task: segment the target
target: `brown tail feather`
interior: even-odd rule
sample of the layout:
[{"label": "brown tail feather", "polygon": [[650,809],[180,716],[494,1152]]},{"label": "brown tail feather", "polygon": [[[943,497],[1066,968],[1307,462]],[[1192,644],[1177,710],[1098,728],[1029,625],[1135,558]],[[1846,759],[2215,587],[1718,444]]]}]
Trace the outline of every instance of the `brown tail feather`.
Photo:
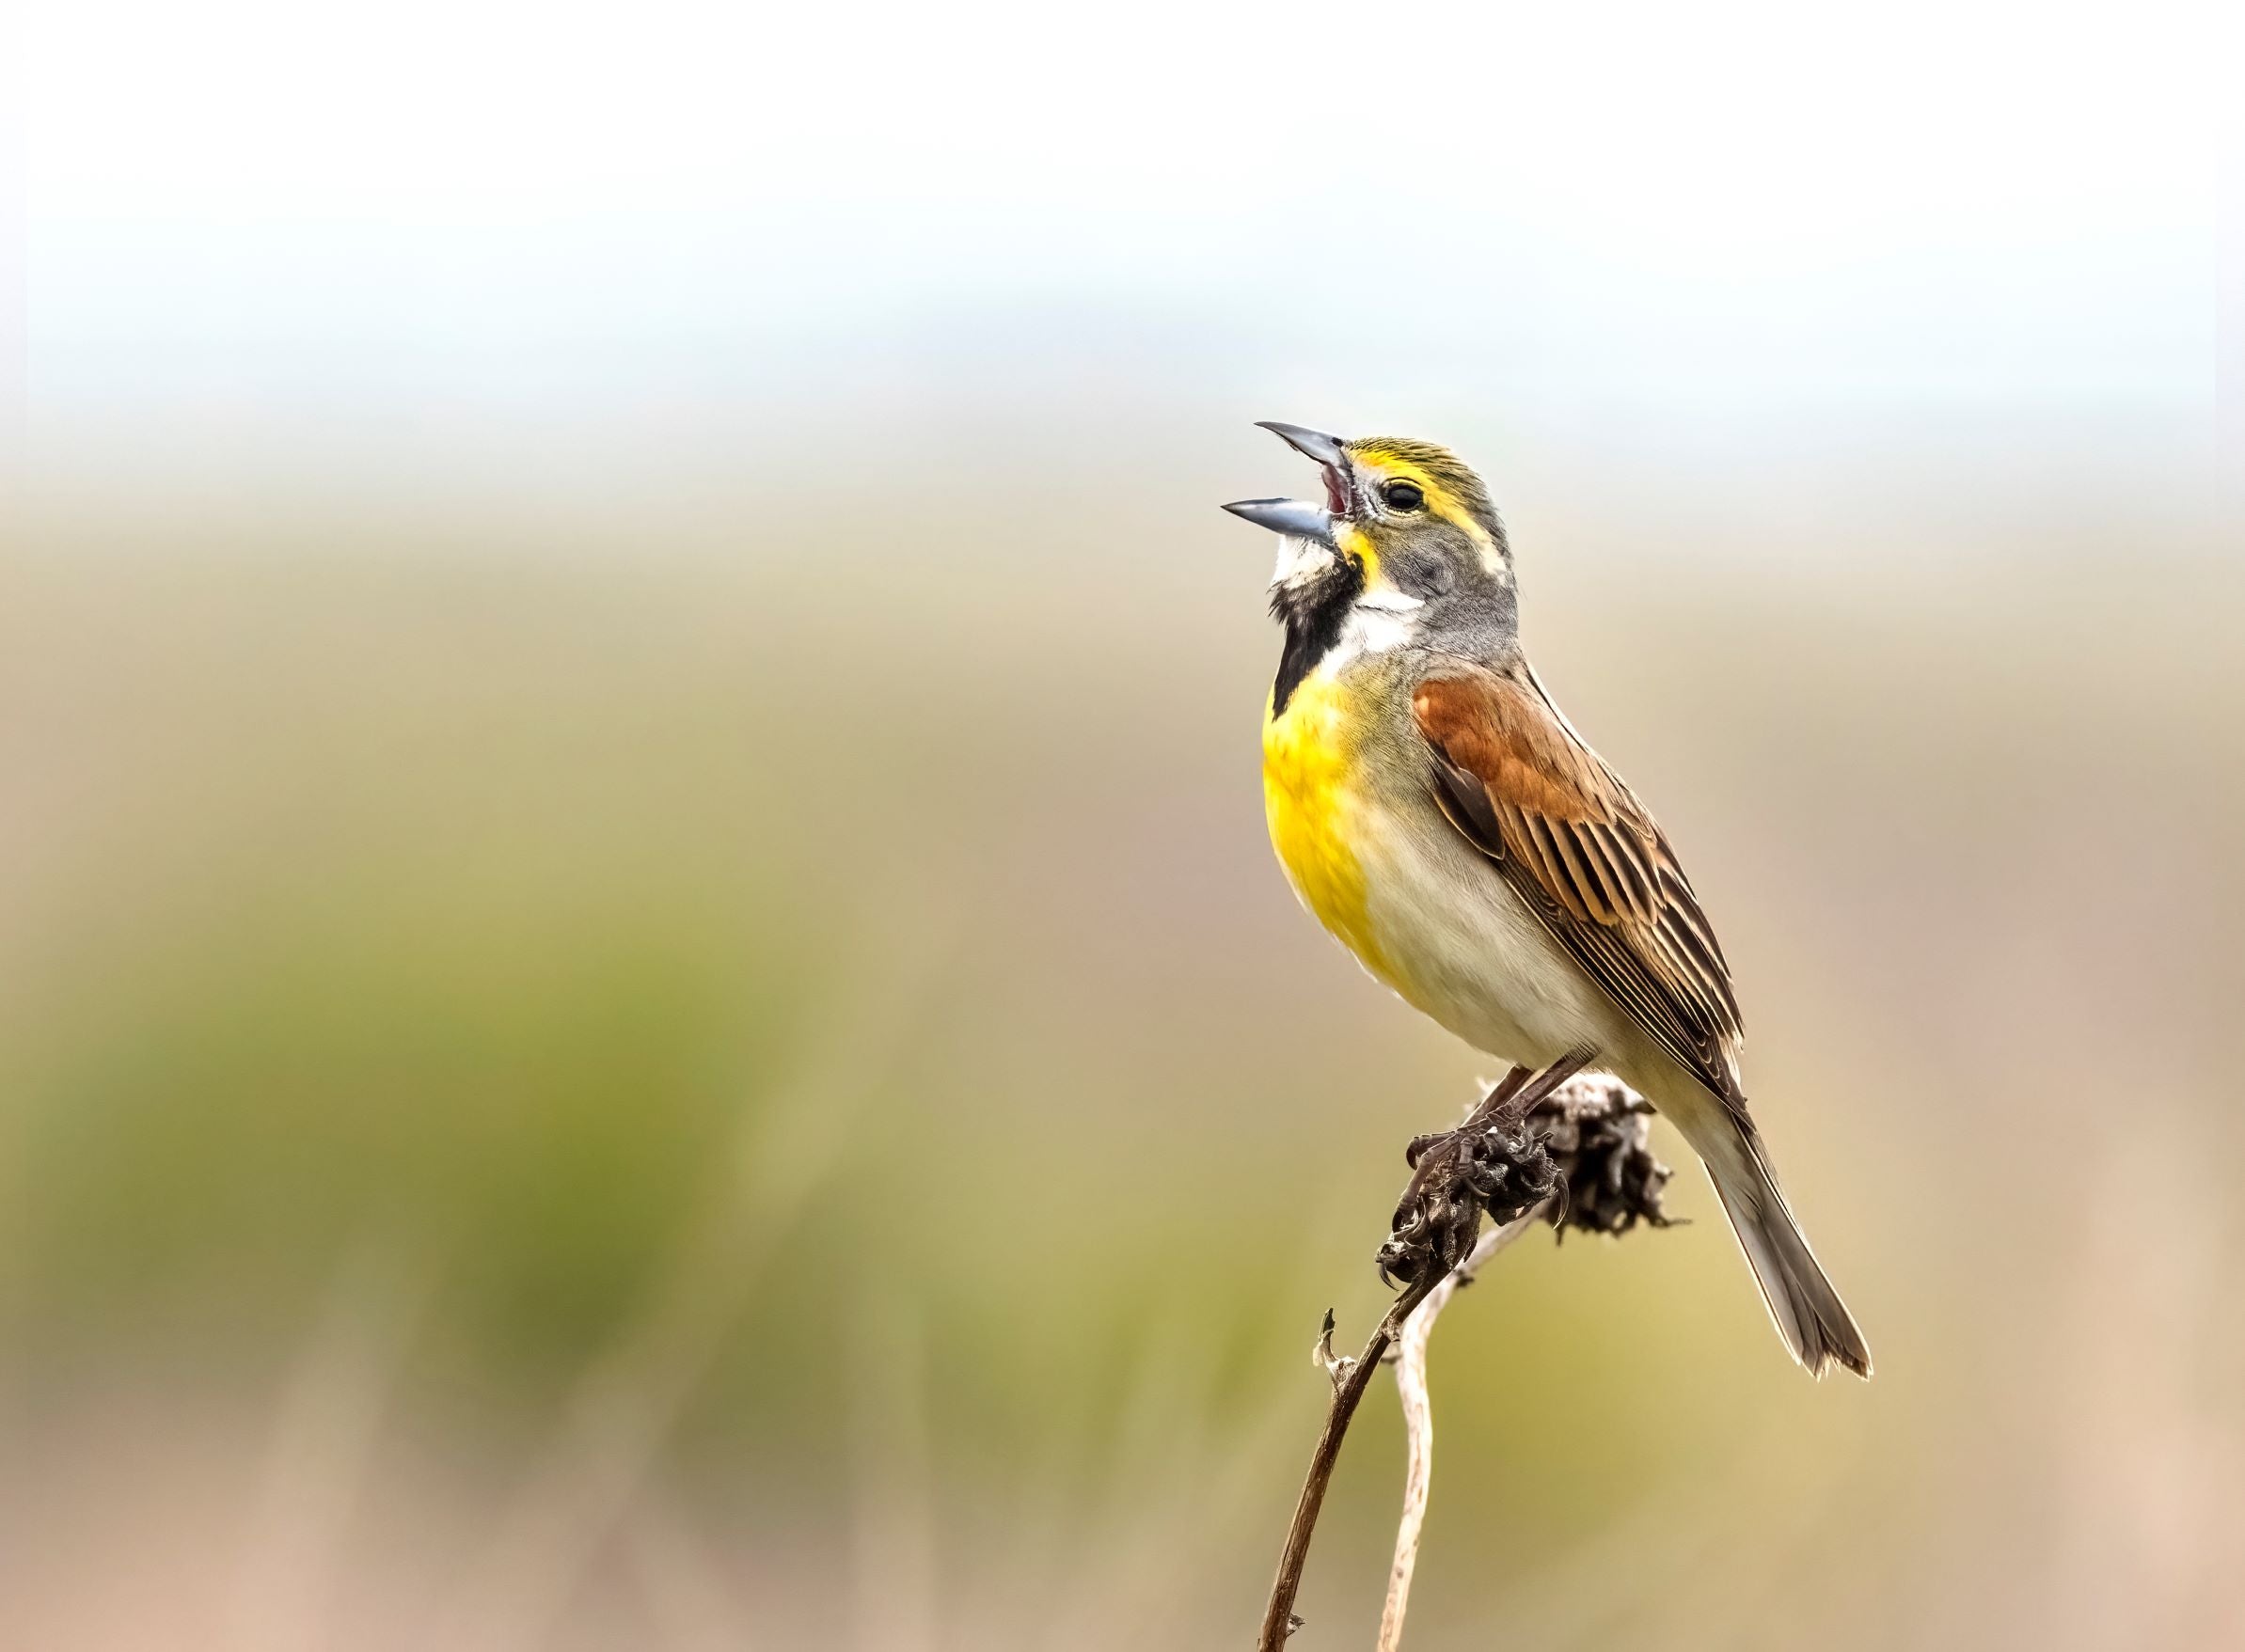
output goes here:
[{"label": "brown tail feather", "polygon": [[1820,1376],[1834,1362],[1866,1378],[1872,1374],[1872,1357],[1862,1333],[1817,1260],[1782,1197],[1757,1132],[1740,1119],[1730,1135],[1729,1150],[1700,1151],[1713,1183],[1753,1271],[1776,1326],[1797,1361],[1813,1376]]}]

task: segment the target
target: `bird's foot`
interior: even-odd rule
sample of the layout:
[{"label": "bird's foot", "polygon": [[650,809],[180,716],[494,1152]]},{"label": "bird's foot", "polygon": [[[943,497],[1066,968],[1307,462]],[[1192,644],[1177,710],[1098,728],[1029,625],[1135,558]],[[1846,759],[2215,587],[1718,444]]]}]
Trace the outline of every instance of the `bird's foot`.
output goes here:
[{"label": "bird's foot", "polygon": [[1483,1214],[1502,1224],[1542,1205],[1561,1186],[1560,1172],[1533,1129],[1504,1106],[1530,1076],[1517,1070],[1457,1128],[1414,1138],[1405,1156],[1414,1172],[1396,1207],[1390,1236],[1377,1256],[1383,1277],[1390,1282],[1415,1283],[1449,1272],[1470,1252]]}]

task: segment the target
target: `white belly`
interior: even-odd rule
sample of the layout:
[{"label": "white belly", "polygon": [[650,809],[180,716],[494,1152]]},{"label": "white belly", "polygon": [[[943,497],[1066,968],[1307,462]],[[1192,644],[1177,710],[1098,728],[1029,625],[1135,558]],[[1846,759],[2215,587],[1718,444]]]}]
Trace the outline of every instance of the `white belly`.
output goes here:
[{"label": "white belly", "polygon": [[1463,842],[1429,803],[1423,818],[1415,815],[1376,835],[1378,851],[1365,855],[1368,909],[1395,989],[1408,1001],[1473,1046],[1510,1062],[1542,1067],[1573,1048],[1586,1047],[1626,1061],[1640,1039],[1625,1016],[1576,966],[1510,888],[1497,867]]}]

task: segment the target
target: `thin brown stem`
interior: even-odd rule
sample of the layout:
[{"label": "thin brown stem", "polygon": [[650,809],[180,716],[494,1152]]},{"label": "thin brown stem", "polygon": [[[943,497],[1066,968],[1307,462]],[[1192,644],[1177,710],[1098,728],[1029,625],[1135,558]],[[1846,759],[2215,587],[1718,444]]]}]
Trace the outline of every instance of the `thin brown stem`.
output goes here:
[{"label": "thin brown stem", "polygon": [[[1293,1612],[1310,1543],[1343,1440],[1377,1365],[1413,1312],[1449,1278],[1448,1270],[1431,1270],[1399,1294],[1354,1361],[1333,1369],[1333,1398],[1290,1521],[1257,1644],[1258,1652],[1280,1652],[1296,1625]],[[1460,1141],[1494,1125],[1515,1129],[1530,1111],[1588,1062],[1590,1052],[1573,1052],[1539,1073],[1517,1067],[1484,1096],[1453,1137]],[[1437,1149],[1424,1156],[1416,1168],[1406,1200],[1450,1166],[1453,1156]]]},{"label": "thin brown stem", "polygon": [[1335,1369],[1333,1399],[1289,1524],[1277,1572],[1258,1636],[1257,1652],[1280,1652],[1296,1625],[1292,1613],[1309,1546],[1345,1434],[1383,1356],[1410,1313],[1435,1288],[1430,1283],[1413,1285],[1399,1297],[1356,1358]]}]

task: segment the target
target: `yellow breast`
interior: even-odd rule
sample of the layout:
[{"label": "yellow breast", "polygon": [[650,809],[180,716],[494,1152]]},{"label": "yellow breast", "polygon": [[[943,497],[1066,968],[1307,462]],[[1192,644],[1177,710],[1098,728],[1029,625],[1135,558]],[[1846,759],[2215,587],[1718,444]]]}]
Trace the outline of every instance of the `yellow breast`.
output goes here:
[{"label": "yellow breast", "polygon": [[1313,677],[1299,685],[1279,716],[1265,718],[1263,768],[1267,818],[1274,850],[1304,905],[1378,976],[1389,975],[1368,918],[1365,872],[1357,847],[1365,818],[1354,781],[1361,726],[1349,690],[1332,679]]}]

